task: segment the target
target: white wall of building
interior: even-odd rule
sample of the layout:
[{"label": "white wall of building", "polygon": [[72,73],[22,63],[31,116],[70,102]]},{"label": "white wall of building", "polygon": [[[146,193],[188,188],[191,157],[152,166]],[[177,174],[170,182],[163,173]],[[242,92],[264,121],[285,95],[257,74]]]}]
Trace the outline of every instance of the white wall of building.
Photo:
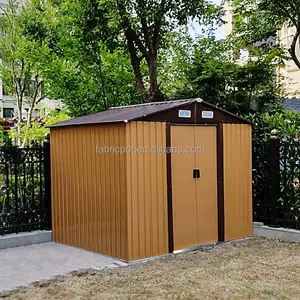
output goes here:
[{"label": "white wall of building", "polygon": [[[290,97],[300,97],[300,71],[298,67],[296,65],[293,60],[290,60],[285,62],[285,67],[280,70],[282,75],[284,79],[284,83],[286,90],[287,90]],[[284,26],[278,33],[278,39],[282,46],[287,50],[288,50],[292,42],[296,29],[292,27]],[[297,52],[300,58],[300,54],[299,43],[296,49],[296,53]]]},{"label": "white wall of building", "polygon": [[[0,79],[0,116],[1,118],[6,117],[16,117],[17,115],[17,107],[15,98],[11,96],[7,95],[3,95],[3,84],[1,78]],[[35,110],[33,113],[33,118],[42,117],[46,114],[53,110],[61,110],[63,107],[63,102],[60,100],[53,100],[45,98],[40,102],[36,105]],[[27,120],[28,113],[29,107],[30,106],[25,103],[24,102],[23,107],[22,116],[23,120]],[[7,114],[9,110],[14,112],[11,116],[4,115]]]}]

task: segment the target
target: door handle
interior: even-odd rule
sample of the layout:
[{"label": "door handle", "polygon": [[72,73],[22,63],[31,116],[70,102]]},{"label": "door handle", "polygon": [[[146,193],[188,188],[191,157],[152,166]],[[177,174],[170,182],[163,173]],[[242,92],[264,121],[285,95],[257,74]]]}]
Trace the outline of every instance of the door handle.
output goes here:
[{"label": "door handle", "polygon": [[198,169],[194,169],[193,172],[193,178],[196,178],[194,179],[200,178],[200,170]]}]

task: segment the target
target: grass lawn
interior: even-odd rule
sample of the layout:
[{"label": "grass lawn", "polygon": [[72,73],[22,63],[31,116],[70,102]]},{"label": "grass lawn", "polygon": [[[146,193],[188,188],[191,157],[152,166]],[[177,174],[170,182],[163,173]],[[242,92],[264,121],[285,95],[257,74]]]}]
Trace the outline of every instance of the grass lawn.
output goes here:
[{"label": "grass lawn", "polygon": [[68,276],[49,281],[40,282],[23,289],[4,294],[0,294],[0,298],[10,299],[43,300],[59,300],[80,299],[84,300],[97,299],[189,299],[300,299],[300,244],[285,243],[273,240],[251,239],[238,243],[226,244],[203,250],[181,254],[172,255],[145,263],[141,263],[122,268],[108,270],[100,272],[76,272]]}]

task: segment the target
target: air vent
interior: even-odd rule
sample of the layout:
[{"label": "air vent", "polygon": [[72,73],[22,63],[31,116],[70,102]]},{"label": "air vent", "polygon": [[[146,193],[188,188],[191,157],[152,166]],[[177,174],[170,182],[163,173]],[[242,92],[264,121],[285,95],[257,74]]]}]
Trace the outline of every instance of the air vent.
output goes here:
[{"label": "air vent", "polygon": [[179,110],[179,117],[182,118],[191,118],[191,111],[189,110]]}]

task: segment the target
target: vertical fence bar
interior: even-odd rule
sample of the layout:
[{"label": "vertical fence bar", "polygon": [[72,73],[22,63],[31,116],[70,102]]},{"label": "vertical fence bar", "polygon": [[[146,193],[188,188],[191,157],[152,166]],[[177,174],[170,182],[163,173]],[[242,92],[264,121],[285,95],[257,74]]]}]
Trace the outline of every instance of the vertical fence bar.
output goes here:
[{"label": "vertical fence bar", "polygon": [[271,220],[269,226],[272,227],[279,227],[278,220],[278,206],[280,195],[280,158],[279,160],[280,154],[279,152],[280,148],[280,141],[277,136],[277,130],[272,130],[271,132],[270,145],[270,175],[271,183],[270,181],[271,189],[270,193],[271,215]]},{"label": "vertical fence bar", "polygon": [[46,212],[45,225],[45,229],[50,230],[52,227],[52,218],[51,197],[51,170],[50,149],[50,134],[49,134],[45,137],[44,144],[44,183],[45,191],[44,198],[45,196],[44,203]]},{"label": "vertical fence bar", "polygon": [[19,206],[18,187],[18,154],[16,150],[14,149],[13,153],[14,165],[14,180],[15,180],[14,184],[15,208],[15,213],[14,211],[15,219],[16,233],[19,233],[20,227],[20,221],[19,210]]}]

